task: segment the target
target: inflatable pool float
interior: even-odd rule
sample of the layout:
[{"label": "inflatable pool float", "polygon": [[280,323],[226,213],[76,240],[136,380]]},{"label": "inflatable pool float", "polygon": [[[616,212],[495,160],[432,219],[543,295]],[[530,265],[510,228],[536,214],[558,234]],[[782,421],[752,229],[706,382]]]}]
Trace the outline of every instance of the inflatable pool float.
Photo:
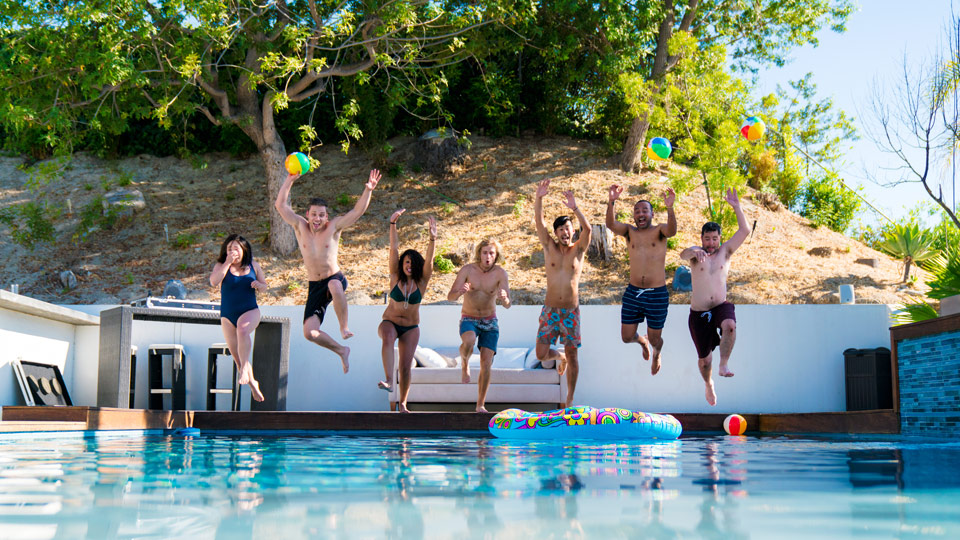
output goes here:
[{"label": "inflatable pool float", "polygon": [[579,406],[535,414],[518,409],[507,409],[495,415],[490,421],[488,427],[491,434],[498,438],[526,440],[573,439],[596,439],[611,440],[634,439],[655,439],[674,440],[678,438],[682,430],[680,422],[671,415],[653,414],[619,408],[608,408],[598,409],[586,406]]}]

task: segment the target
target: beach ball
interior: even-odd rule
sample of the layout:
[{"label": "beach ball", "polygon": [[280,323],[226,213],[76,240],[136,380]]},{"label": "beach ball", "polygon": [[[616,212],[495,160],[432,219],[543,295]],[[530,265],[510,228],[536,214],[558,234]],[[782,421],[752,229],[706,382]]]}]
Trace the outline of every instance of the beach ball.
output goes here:
[{"label": "beach ball", "polygon": [[749,141],[755,141],[760,139],[763,135],[765,131],[765,124],[760,118],[753,116],[749,116],[740,129],[741,134]]},{"label": "beach ball", "polygon": [[747,426],[746,421],[741,415],[735,414],[731,414],[724,419],[723,426],[727,434],[732,435],[742,435],[745,431]]},{"label": "beach ball", "polygon": [[295,152],[289,155],[288,155],[285,161],[285,168],[289,173],[301,175],[310,171],[310,163],[309,158],[304,154],[299,152]]},{"label": "beach ball", "polygon": [[671,142],[667,139],[662,137],[653,137],[650,141],[647,147],[647,154],[650,159],[655,161],[664,160],[670,157],[672,150]]}]

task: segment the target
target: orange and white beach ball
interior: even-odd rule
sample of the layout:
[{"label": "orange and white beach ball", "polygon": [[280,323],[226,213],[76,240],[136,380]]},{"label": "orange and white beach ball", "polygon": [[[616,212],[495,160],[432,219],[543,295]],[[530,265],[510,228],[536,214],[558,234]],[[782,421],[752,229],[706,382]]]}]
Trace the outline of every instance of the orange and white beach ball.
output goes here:
[{"label": "orange and white beach ball", "polygon": [[723,423],[723,427],[727,434],[737,436],[741,435],[746,431],[747,425],[746,420],[740,414],[731,414],[724,419]]}]

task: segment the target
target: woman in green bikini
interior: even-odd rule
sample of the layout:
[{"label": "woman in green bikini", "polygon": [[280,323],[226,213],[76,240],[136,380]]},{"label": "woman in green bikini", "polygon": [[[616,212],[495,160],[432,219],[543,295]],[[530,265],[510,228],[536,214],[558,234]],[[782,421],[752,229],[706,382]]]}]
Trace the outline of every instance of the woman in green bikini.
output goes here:
[{"label": "woman in green bikini", "polygon": [[385,375],[385,380],[378,383],[379,388],[390,391],[393,384],[394,342],[398,340],[399,360],[399,412],[408,412],[406,405],[410,384],[410,377],[413,358],[420,336],[419,323],[419,305],[423,298],[423,294],[431,277],[437,232],[436,218],[429,217],[429,228],[430,238],[425,259],[419,252],[413,249],[408,249],[398,256],[398,241],[397,221],[406,209],[399,209],[392,214],[389,221],[390,255],[390,287],[387,307],[384,312],[382,321],[378,328],[378,334],[382,340],[382,358]]}]

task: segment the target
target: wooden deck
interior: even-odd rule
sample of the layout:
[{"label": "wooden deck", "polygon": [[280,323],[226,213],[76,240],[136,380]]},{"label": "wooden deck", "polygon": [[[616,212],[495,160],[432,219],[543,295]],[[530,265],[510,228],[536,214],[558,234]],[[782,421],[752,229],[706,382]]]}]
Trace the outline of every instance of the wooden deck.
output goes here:
[{"label": "wooden deck", "polygon": [[[388,412],[276,412],[264,411],[242,412],[218,411],[160,411],[90,407],[40,407],[4,406],[0,423],[0,432],[175,429],[185,427],[193,427],[203,430],[265,431],[284,430],[307,431],[368,431],[402,433],[433,432],[485,432],[492,414],[481,414],[469,412],[419,412],[407,414]],[[785,433],[830,433],[897,434],[900,428],[899,414],[891,410],[786,414],[744,414],[748,426],[747,434]],[[722,422],[727,414],[675,414],[686,432],[722,432]]]}]

